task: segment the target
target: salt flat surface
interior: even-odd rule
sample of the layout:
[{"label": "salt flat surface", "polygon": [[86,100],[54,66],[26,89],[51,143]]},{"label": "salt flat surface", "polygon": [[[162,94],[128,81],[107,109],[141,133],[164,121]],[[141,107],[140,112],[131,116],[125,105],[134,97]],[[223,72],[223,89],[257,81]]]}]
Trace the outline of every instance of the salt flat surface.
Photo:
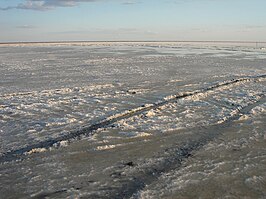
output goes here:
[{"label": "salt flat surface", "polygon": [[[18,151],[18,155],[10,161],[2,158],[0,164],[0,194],[6,198],[48,197],[53,198],[80,197],[101,198],[171,198],[176,197],[191,198],[200,196],[204,198],[239,197],[261,198],[266,197],[265,166],[265,92],[266,56],[265,50],[249,45],[245,46],[166,43],[101,43],[99,44],[38,44],[4,45],[0,46],[0,128],[1,142],[0,154],[3,158],[10,151]],[[66,135],[74,135],[49,147],[31,148],[20,154],[21,149],[51,140],[55,140]],[[108,125],[100,126],[89,135],[75,136],[75,132],[81,131],[95,124],[102,124],[101,121],[113,121]],[[201,90],[232,81],[227,85],[219,86],[203,92]],[[193,94],[175,100],[176,96],[189,94]],[[236,79],[241,81],[232,83]]]}]

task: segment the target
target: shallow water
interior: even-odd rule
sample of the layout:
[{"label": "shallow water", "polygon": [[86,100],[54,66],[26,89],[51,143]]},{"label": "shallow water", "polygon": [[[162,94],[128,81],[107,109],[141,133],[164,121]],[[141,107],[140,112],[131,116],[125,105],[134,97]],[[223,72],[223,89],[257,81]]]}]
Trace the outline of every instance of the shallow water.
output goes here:
[{"label": "shallow water", "polygon": [[116,43],[111,45],[90,45],[86,46],[72,45],[64,46],[44,45],[29,45],[0,47],[0,114],[1,154],[0,171],[1,195],[5,198],[41,198],[45,197],[54,198],[78,197],[93,198],[216,198],[236,197],[259,198],[266,197],[265,158],[265,96],[266,52],[252,47],[201,46],[176,44],[126,44]]}]

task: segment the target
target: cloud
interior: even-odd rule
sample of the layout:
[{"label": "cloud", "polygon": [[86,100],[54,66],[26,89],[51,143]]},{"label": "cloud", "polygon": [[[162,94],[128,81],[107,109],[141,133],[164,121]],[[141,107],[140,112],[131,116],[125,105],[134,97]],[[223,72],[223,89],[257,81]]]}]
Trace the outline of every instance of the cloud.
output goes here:
[{"label": "cloud", "polygon": [[37,27],[30,25],[19,25],[21,26],[16,26],[16,28],[21,29],[32,29]]},{"label": "cloud", "polygon": [[80,3],[85,2],[93,2],[102,1],[100,0],[26,0],[26,1],[15,6],[11,6],[3,8],[0,8],[0,10],[20,9],[28,10],[32,10],[43,11],[55,9],[57,7],[71,7],[76,6]]},{"label": "cloud", "polygon": [[[22,3],[20,3],[15,6],[10,6],[2,8],[0,6],[0,10],[4,11],[6,10],[17,9],[32,10],[43,11],[55,9],[57,7],[73,7],[79,5],[79,3],[84,3],[95,2],[106,1],[104,0],[24,0],[24,2]],[[131,5],[139,3],[140,2],[132,1],[125,1],[121,0],[123,5]]]},{"label": "cloud", "polygon": [[140,2],[132,1],[126,1],[121,3],[123,4],[121,5],[131,5],[138,4]]},{"label": "cloud", "polygon": [[12,9],[14,7],[6,7],[4,8],[0,7],[0,11],[1,9],[3,11]]}]

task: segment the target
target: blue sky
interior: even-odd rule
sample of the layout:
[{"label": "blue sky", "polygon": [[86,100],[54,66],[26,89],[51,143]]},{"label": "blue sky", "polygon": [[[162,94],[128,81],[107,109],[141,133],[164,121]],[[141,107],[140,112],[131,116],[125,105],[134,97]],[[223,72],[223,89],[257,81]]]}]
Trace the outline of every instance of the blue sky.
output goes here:
[{"label": "blue sky", "polygon": [[19,41],[35,41],[96,40],[224,40],[259,41],[266,41],[266,0],[0,0],[0,42]]}]

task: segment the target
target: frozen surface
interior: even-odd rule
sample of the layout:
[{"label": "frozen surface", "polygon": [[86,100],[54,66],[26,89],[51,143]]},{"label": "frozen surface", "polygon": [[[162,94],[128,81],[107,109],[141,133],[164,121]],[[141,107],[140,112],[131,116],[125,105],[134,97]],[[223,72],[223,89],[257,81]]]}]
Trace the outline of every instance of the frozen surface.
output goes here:
[{"label": "frozen surface", "polygon": [[[53,198],[79,197],[102,198],[176,198],[215,198],[236,197],[261,198],[266,197],[265,142],[265,96],[266,52],[263,48],[254,48],[254,46],[239,46],[167,43],[103,43],[99,44],[53,44],[4,45],[0,46],[0,153],[3,157],[8,151],[15,151],[36,144],[77,132],[105,120],[120,117],[109,125],[97,129],[90,135],[62,141],[58,144],[49,148],[32,148],[14,160],[0,162],[0,194],[6,198],[48,197]],[[222,86],[175,100],[170,100],[177,95],[191,93],[230,81],[249,77],[253,78]],[[130,115],[130,110],[141,110]],[[128,113],[125,119],[119,116]],[[160,105],[151,106],[162,102],[167,102]]]}]

